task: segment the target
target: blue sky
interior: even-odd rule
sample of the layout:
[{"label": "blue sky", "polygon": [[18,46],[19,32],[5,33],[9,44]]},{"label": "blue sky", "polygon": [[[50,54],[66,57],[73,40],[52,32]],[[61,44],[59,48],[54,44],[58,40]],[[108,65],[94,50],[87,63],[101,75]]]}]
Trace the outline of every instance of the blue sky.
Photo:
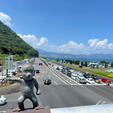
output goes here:
[{"label": "blue sky", "polygon": [[84,53],[82,54],[101,53],[111,53],[113,50],[113,15],[112,17],[113,11],[112,0],[0,0],[0,20],[2,21],[13,29],[19,36],[33,47],[43,49],[43,50],[56,52],[67,53],[79,54]]}]

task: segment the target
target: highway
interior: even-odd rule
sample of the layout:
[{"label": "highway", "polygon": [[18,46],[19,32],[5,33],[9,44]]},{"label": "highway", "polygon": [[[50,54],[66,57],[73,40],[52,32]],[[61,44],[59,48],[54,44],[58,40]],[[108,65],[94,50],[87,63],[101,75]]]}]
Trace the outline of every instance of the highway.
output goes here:
[{"label": "highway", "polygon": [[[43,62],[39,59],[40,58],[36,59],[34,65],[35,69],[39,69],[40,71],[40,73],[36,75],[37,80],[40,86],[41,94],[37,96],[38,100],[40,106],[48,106],[51,108],[60,108],[65,107],[82,106],[89,105],[104,104],[113,103],[113,87],[110,87],[102,85],[80,85],[76,84],[72,85],[68,83],[64,80],[62,79],[58,76],[45,65],[41,66],[38,65],[39,62]],[[13,107],[17,107],[17,98],[19,97],[20,93],[21,92],[16,92],[18,93],[7,94],[6,97],[8,102],[6,105],[2,106],[0,106],[0,111],[5,111],[9,108]],[[44,81],[46,78],[50,78],[52,80],[52,84],[50,85],[44,85]],[[32,106],[31,102],[28,100],[26,100],[25,103],[25,107],[31,108]]]}]

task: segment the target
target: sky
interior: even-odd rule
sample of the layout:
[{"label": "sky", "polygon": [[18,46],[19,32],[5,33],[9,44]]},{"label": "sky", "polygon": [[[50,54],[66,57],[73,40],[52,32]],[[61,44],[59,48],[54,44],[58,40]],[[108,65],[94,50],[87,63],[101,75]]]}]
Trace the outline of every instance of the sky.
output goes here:
[{"label": "sky", "polygon": [[7,25],[13,30],[26,42],[36,49],[40,49],[51,52],[67,53],[74,54],[101,54],[99,53],[106,54],[113,53],[113,1],[111,0],[0,0],[0,19],[3,23]]}]

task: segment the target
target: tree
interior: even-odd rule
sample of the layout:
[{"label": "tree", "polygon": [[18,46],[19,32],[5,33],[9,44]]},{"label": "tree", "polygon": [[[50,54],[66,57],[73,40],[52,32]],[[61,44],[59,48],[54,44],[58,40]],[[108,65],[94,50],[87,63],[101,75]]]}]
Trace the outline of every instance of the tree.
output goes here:
[{"label": "tree", "polygon": [[99,63],[105,64],[105,68],[107,68],[109,63],[110,62],[108,62],[104,60],[103,60]]},{"label": "tree", "polygon": [[112,60],[111,67],[113,67],[113,62]]},{"label": "tree", "polygon": [[87,68],[88,63],[89,62],[85,61],[84,66],[86,66]]},{"label": "tree", "polygon": [[59,62],[59,59],[57,57],[56,61]]}]

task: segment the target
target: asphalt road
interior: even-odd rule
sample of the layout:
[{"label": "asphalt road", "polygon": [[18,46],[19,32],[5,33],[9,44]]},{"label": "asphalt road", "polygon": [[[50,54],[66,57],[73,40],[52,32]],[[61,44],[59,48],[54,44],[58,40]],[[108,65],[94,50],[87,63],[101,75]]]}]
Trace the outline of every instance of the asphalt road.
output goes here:
[{"label": "asphalt road", "polygon": [[[39,62],[41,62],[40,59],[36,59],[36,61],[34,65],[35,69],[39,69],[40,70],[40,74],[38,75],[36,75],[37,81],[39,82],[41,93],[38,97],[37,95],[38,101],[40,106],[48,106],[51,108],[58,108],[65,107],[80,106],[89,105],[104,104],[113,103],[113,87],[110,87],[102,85],[98,86],[88,85],[80,85],[74,84],[76,85],[70,85],[65,82],[65,81],[60,78],[54,73],[49,70],[45,65],[41,66],[38,65]],[[18,96],[19,98],[20,92],[16,93],[7,95],[6,96],[8,102],[6,105],[2,106],[0,106],[0,111],[6,111],[8,108],[13,107],[17,107],[17,101],[16,103]],[[52,84],[50,85],[44,85],[44,81],[46,78],[50,78],[52,80]],[[30,108],[32,107],[32,103],[28,100],[26,100],[25,103],[25,107]]]}]

